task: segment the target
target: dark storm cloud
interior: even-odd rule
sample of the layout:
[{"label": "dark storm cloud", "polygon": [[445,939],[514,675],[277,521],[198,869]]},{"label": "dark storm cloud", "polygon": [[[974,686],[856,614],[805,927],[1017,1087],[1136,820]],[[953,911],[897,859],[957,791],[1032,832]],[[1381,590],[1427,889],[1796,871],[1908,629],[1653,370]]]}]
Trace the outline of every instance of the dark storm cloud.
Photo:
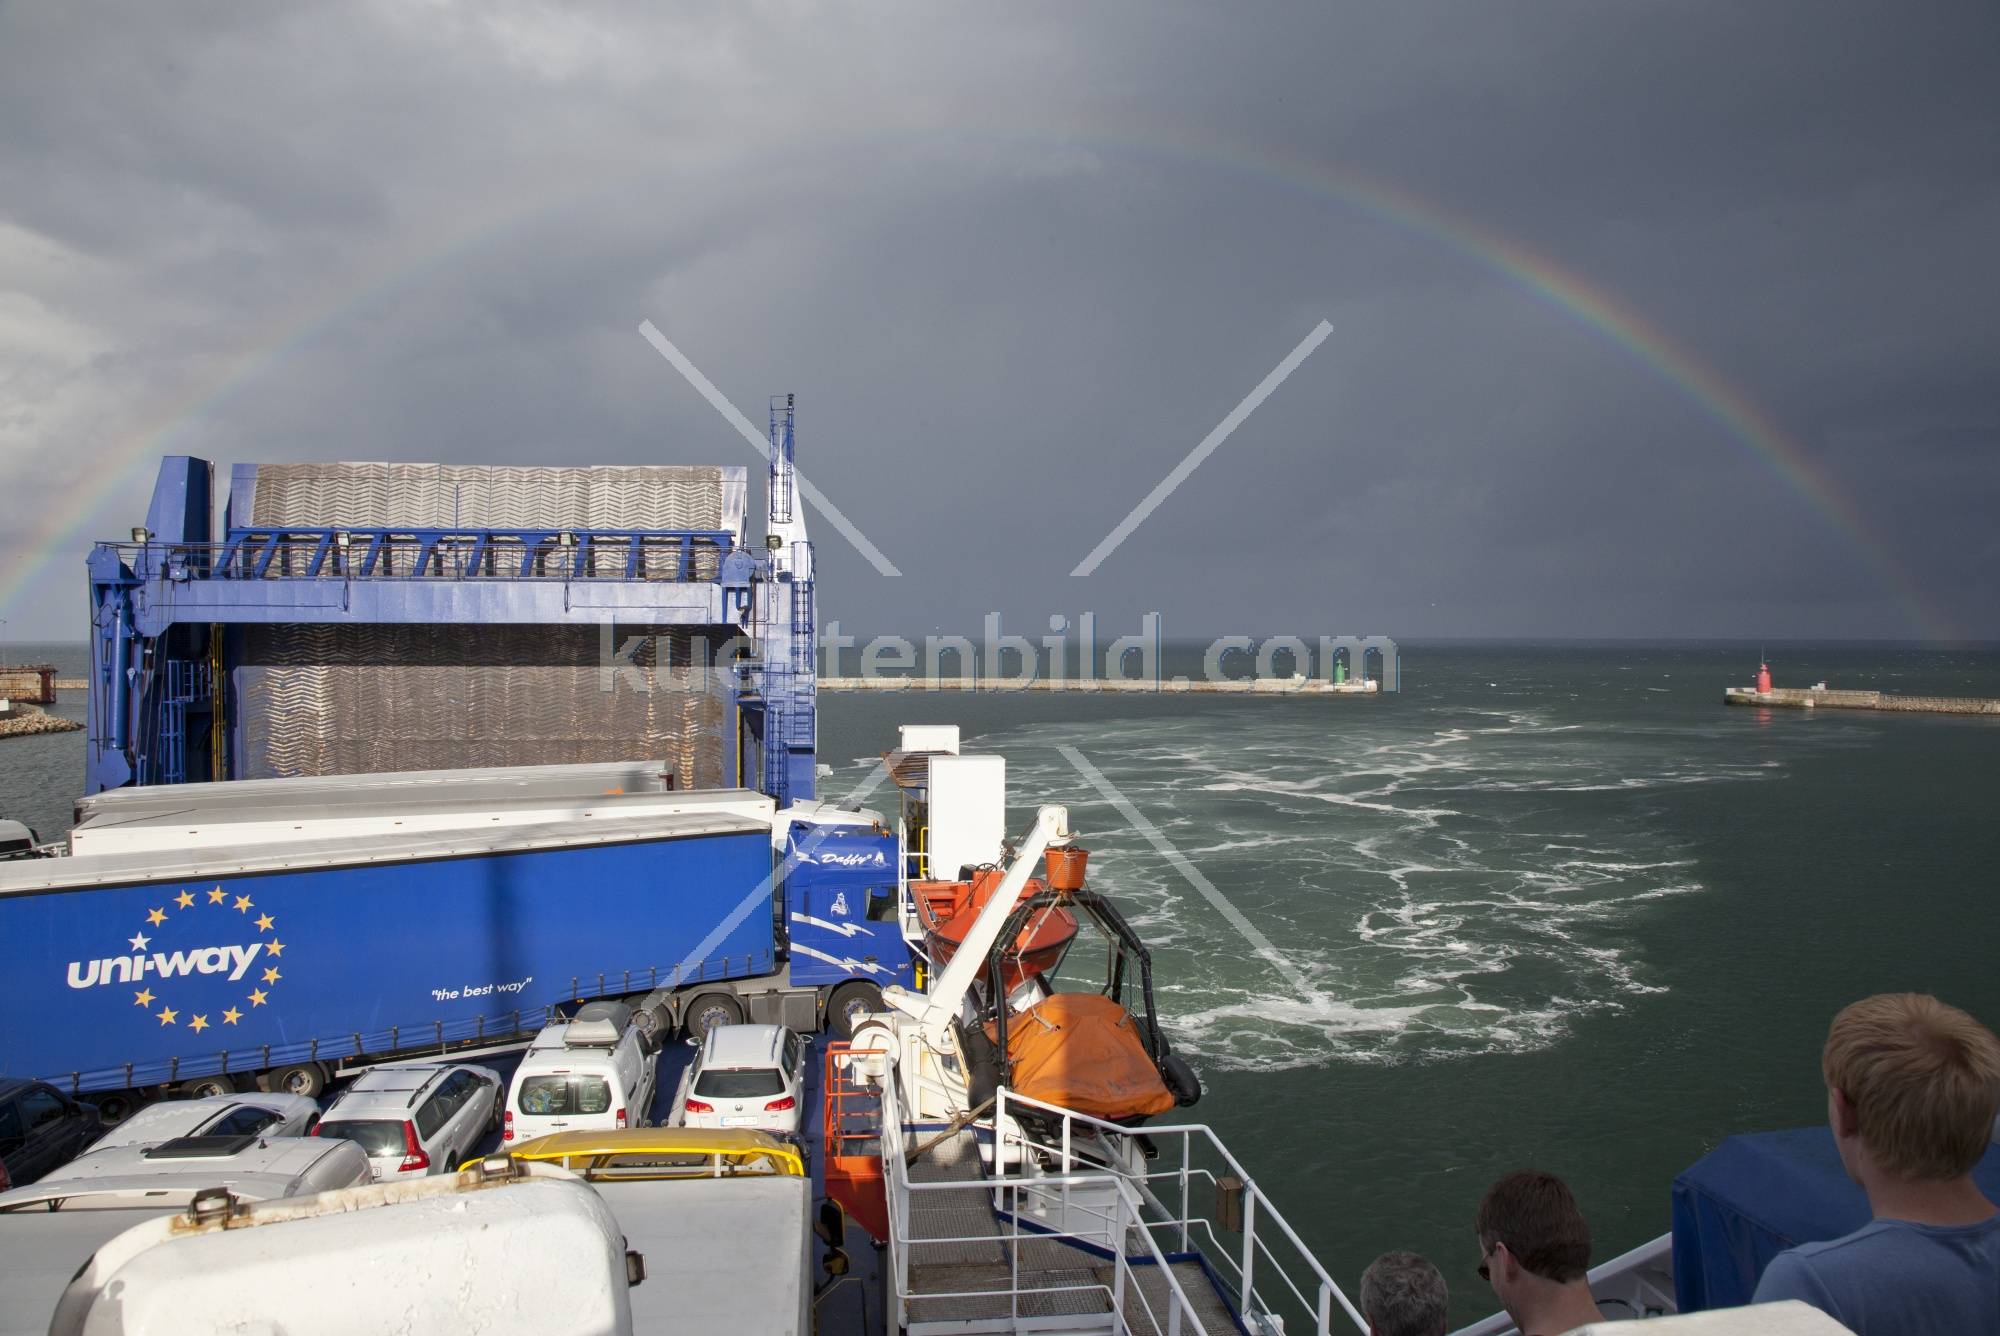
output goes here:
[{"label": "dark storm cloud", "polygon": [[[963,626],[996,608],[1025,629],[1051,611],[1167,612],[1169,629],[1444,634],[1908,634],[1906,602],[1863,551],[1656,370],[1478,260],[1253,163],[1260,157],[1362,171],[1550,257],[1644,316],[1769,409],[1965,631],[2000,635],[1990,596],[2000,484],[2000,287],[1990,249],[2000,224],[1989,6],[1444,5],[873,8],[500,6],[15,8],[0,16],[0,442],[15,470],[0,516],[8,568],[56,510],[120,472],[89,529],[114,534],[135,523],[160,448],[230,459],[355,458],[748,462],[746,448],[633,331],[652,318],[756,421],[771,390],[800,393],[803,458],[815,479],[910,575],[886,582],[821,524],[828,611],[864,628]],[[1335,334],[1090,580],[1066,571],[1322,317]],[[10,632],[80,633],[80,550],[57,552],[12,607]]]}]

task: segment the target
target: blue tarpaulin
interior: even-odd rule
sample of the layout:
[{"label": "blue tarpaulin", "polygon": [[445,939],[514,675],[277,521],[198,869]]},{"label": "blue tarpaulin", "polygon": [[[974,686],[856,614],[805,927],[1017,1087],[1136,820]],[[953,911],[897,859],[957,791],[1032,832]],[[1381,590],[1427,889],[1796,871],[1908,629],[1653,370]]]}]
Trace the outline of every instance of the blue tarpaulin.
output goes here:
[{"label": "blue tarpaulin", "polygon": [[[1839,1237],[1865,1225],[1872,1217],[1864,1193],[1844,1172],[1830,1129],[1823,1127],[1732,1136],[1674,1180],[1672,1196],[1673,1251],[1677,1302],[1682,1312],[1747,1304],[1766,1265],[1780,1252],[1797,1244]],[[1974,1176],[1986,1196],[2000,1203],[2000,1146],[1990,1147]]]}]

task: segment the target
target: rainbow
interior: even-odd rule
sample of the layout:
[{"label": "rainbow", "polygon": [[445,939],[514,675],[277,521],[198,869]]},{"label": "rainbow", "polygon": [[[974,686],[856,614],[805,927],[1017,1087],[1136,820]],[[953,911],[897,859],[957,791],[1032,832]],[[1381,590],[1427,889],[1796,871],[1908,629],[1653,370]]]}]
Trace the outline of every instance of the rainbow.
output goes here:
[{"label": "rainbow", "polygon": [[[1011,128],[985,133],[1013,145],[1079,147],[1108,152],[1137,152],[1265,179],[1324,198],[1404,234],[1423,239],[1506,281],[1511,287],[1612,345],[1694,407],[1771,476],[1797,495],[1873,568],[1922,639],[1958,641],[1964,638],[1848,496],[1750,395],[1610,293],[1527,246],[1399,187],[1326,163],[1223,140],[1163,139],[1147,134],[1116,137],[1056,128],[1032,133]],[[576,191],[573,184],[559,199],[452,232],[443,243],[416,248],[357,288],[274,323],[237,353],[220,376],[173,407],[158,424],[134,433],[113,447],[94,480],[49,508],[41,525],[15,546],[26,548],[0,577],[0,613],[7,612],[27,585],[66,553],[86,545],[85,529],[140,462],[168,452],[175,438],[327,326],[386,293],[401,289],[472,246],[598,192]],[[921,130],[899,138],[937,142],[947,137]]]},{"label": "rainbow", "polygon": [[1399,232],[1423,238],[1478,265],[1542,305],[1608,342],[1685,399],[1755,460],[1762,470],[1796,494],[1872,567],[1921,639],[1956,643],[1966,637],[1928,594],[1894,549],[1798,442],[1744,391],[1615,296],[1518,241],[1498,234],[1408,191],[1357,172],[1300,156],[1288,156],[1234,142],[1178,140],[1168,143],[1143,138],[1117,142],[1272,180],[1326,197]]},{"label": "rainbow", "polygon": [[[102,510],[147,462],[175,451],[176,439],[319,333],[377,300],[401,291],[489,240],[553,209],[549,205],[520,208],[451,232],[446,242],[408,246],[364,282],[301,304],[267,322],[226,360],[218,374],[175,402],[151,425],[117,440],[85,481],[47,506],[34,530],[5,541],[12,555],[0,577],[0,615],[8,614],[35,579],[63,560],[82,560],[85,550],[104,535],[92,532]],[[114,530],[121,541],[129,523]]]}]

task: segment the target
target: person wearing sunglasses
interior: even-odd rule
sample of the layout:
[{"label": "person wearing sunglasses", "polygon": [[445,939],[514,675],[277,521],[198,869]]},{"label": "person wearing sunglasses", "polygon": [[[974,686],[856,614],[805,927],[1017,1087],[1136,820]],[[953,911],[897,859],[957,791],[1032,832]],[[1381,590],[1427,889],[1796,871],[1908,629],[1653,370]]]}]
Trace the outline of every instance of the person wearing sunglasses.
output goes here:
[{"label": "person wearing sunglasses", "polygon": [[1586,1282],[1591,1246],[1589,1228],[1573,1195],[1559,1177],[1539,1170],[1519,1170],[1501,1177],[1487,1191],[1479,1204],[1475,1226],[1481,1257],[1477,1272],[1486,1281],[1523,1336],[1558,1336],[1603,1318]]}]

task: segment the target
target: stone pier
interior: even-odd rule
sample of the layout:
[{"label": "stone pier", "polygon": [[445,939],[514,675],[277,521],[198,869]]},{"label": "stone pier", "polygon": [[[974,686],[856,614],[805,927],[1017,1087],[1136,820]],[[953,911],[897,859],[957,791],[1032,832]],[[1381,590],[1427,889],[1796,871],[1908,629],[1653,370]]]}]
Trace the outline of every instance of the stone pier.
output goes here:
[{"label": "stone pier", "polygon": [[2000,715],[2000,699],[1921,696],[1900,696],[1878,691],[1813,688],[1776,688],[1765,693],[1747,687],[1725,688],[1725,704],[1774,708],[1825,708],[1934,713]]}]

